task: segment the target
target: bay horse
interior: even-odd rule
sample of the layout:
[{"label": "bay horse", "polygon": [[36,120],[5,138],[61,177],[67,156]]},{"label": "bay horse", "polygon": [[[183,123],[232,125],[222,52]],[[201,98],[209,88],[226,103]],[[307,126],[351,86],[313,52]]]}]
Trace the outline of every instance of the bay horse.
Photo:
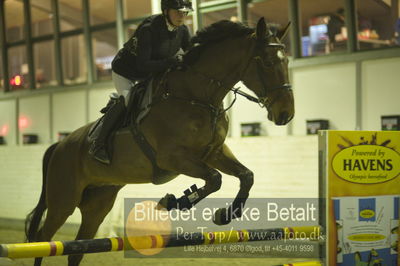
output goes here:
[{"label": "bay horse", "polygon": [[[164,175],[156,175],[150,161],[128,130],[120,129],[113,138],[113,159],[110,165],[105,165],[93,159],[88,153],[89,146],[87,136],[93,122],[76,130],[63,140],[50,146],[44,154],[43,163],[43,182],[41,196],[35,209],[26,218],[26,236],[28,242],[43,241],[50,241],[56,232],[77,207],[81,210],[82,220],[76,239],[90,239],[94,237],[100,224],[112,208],[118,192],[124,185],[144,183],[163,184],[182,174],[204,180],[206,184],[188,197],[184,195],[178,199],[168,194],[159,202],[163,207],[181,203],[189,208],[212,193],[220,189],[222,172],[240,179],[240,188],[232,204],[226,208],[218,209],[214,215],[214,222],[220,225],[229,223],[231,219],[240,217],[243,208],[253,184],[253,173],[238,161],[224,142],[228,131],[228,119],[223,108],[223,99],[235,84],[241,80],[257,97],[257,102],[268,110],[268,119],[279,125],[286,125],[294,117],[294,100],[288,76],[288,61],[281,40],[287,33],[289,25],[282,31],[273,35],[262,17],[254,29],[241,24],[228,21],[220,21],[198,32],[192,41],[197,44],[185,56],[186,68],[169,71],[154,80],[153,85],[153,97],[158,99],[138,127],[155,152],[155,163],[163,171]],[[79,265],[83,255],[72,255],[67,258],[70,265]],[[41,265],[42,258],[35,258],[35,265]],[[47,214],[40,229],[41,219],[47,209]]]}]

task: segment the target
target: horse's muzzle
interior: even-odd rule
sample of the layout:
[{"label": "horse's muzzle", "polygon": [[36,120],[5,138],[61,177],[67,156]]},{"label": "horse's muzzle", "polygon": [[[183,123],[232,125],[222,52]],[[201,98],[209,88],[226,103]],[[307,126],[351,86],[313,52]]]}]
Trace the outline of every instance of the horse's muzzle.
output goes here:
[{"label": "horse's muzzle", "polygon": [[275,122],[276,125],[285,125],[289,122],[290,122],[293,117],[289,117],[289,116],[288,112],[284,111],[286,112],[281,112],[278,118]]}]

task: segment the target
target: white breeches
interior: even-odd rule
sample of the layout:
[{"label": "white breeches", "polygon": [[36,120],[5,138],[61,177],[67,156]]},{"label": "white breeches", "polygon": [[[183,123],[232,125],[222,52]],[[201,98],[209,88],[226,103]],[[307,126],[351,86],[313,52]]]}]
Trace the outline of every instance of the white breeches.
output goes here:
[{"label": "white breeches", "polygon": [[125,105],[126,103],[126,106],[129,101],[129,93],[131,89],[135,84],[135,82],[128,79],[112,71],[112,79],[114,83],[116,89],[119,95],[121,95],[125,97]]}]

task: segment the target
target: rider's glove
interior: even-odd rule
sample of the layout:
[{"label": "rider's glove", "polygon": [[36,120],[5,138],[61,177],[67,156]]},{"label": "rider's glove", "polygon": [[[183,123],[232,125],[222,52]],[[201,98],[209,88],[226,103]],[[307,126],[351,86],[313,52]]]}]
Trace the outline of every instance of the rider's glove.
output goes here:
[{"label": "rider's glove", "polygon": [[167,61],[169,68],[173,69],[177,69],[179,70],[183,69],[184,66],[183,59],[182,55],[176,55],[176,56],[168,58]]}]

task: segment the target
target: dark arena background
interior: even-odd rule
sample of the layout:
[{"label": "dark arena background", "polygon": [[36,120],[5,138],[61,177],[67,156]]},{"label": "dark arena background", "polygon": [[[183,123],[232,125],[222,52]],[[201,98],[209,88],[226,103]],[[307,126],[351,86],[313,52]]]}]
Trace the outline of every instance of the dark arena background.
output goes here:
[{"label": "dark arena background", "polygon": [[[138,222],[131,219],[135,202],[157,202],[168,194],[173,194],[195,203],[204,191],[205,180],[182,174],[168,182],[155,185],[144,175],[122,188],[116,197],[114,205],[101,224],[95,236],[101,242],[69,243],[56,242],[74,240],[81,224],[81,213],[77,207],[49,243],[45,243],[40,254],[67,255],[81,250],[85,255],[80,265],[296,265],[300,266],[333,265],[327,258],[326,237],[333,237],[321,225],[336,214],[335,229],[342,230],[341,220],[351,216],[318,201],[327,194],[329,167],[338,167],[328,162],[329,152],[339,153],[354,146],[373,145],[387,149],[391,156],[388,166],[391,172],[386,184],[398,181],[400,113],[400,9],[399,0],[192,0],[193,11],[184,14],[184,22],[191,36],[213,24],[222,20],[243,24],[257,44],[243,75],[240,71],[229,73],[236,80],[231,91],[219,80],[200,73],[187,85],[196,87],[200,76],[217,89],[226,89],[227,94],[222,101],[226,111],[191,100],[185,104],[202,107],[207,119],[199,120],[188,112],[187,116],[196,121],[187,125],[167,126],[156,132],[183,132],[179,140],[192,137],[199,132],[213,133],[204,157],[213,151],[213,143],[220,140],[216,137],[226,134],[225,143],[240,163],[252,171],[237,173],[238,178],[221,172],[221,187],[196,205],[198,212],[211,208],[208,219],[185,222],[149,220]],[[25,219],[38,203],[42,189],[43,155],[52,144],[64,141],[70,136],[71,143],[78,143],[70,133],[102,117],[100,110],[107,105],[110,94],[116,91],[112,76],[112,61],[118,52],[135,32],[142,21],[152,15],[161,14],[161,0],[0,0],[0,265],[33,265],[37,248],[15,251],[8,244],[25,243]],[[224,207],[230,206],[239,191],[245,190],[251,182],[251,173],[255,175],[245,206],[250,208],[243,216],[250,217],[251,208],[255,208],[251,219],[235,220],[221,226],[212,217]],[[333,147],[324,142],[330,139],[319,130],[363,132],[394,131],[387,139],[368,133],[356,140],[340,135],[338,144]],[[215,239],[197,239],[168,246],[165,233],[198,231],[203,226]],[[80,170],[106,176],[103,181],[122,170],[97,162],[85,153]],[[255,240],[247,232],[255,229],[280,231],[282,238]],[[317,202],[315,212],[290,214],[290,204]],[[228,35],[216,40],[219,52],[228,51],[236,39]],[[42,265],[68,265],[67,256],[52,256],[43,258]],[[279,219],[265,219],[266,209],[275,200],[280,208]],[[221,231],[240,232],[221,246],[215,243]],[[367,257],[378,260],[375,249],[370,249],[368,255],[356,253],[353,260],[363,264]],[[354,183],[350,175],[340,197],[369,195],[351,194]],[[234,65],[229,62],[245,51],[239,50],[217,62],[213,61],[210,67],[219,64]],[[149,253],[120,251],[128,246],[145,245]],[[396,236],[399,210],[390,222],[391,238]],[[387,238],[391,246],[390,255],[397,256],[398,239]],[[279,65],[284,81],[267,88],[272,81],[279,80],[280,75],[270,75]],[[340,240],[337,244],[338,258],[349,251]],[[288,237],[289,232],[306,232],[306,240]],[[198,61],[202,61],[206,49],[214,49],[214,43],[200,48]],[[139,169],[153,169],[150,161],[143,157]],[[75,169],[63,169],[61,183],[68,179]],[[363,214],[367,220],[376,214],[368,205]],[[400,190],[388,193],[395,198],[393,205],[397,209]],[[190,73],[196,67],[188,66],[171,71]],[[9,258],[11,254],[22,254],[26,251],[32,258]],[[310,229],[319,227],[317,239],[310,239]],[[278,38],[288,23],[292,22],[286,36]],[[373,189],[382,197],[386,180],[383,185]],[[294,99],[294,105],[283,101],[289,93]],[[260,95],[253,84],[260,85],[267,95]],[[245,83],[245,74],[254,74],[255,79]],[[213,121],[215,127],[206,132],[207,121]],[[159,120],[160,125],[175,125],[176,120],[167,122]],[[283,119],[277,118],[280,108],[284,109]],[[64,199],[53,196],[55,206]],[[229,118],[223,128],[219,124],[225,117]],[[146,238],[139,240],[130,237],[142,236],[147,231]],[[122,156],[125,163],[131,168],[129,159]],[[130,131],[117,132],[115,138]],[[361,157],[365,150],[361,149],[356,155]],[[193,155],[198,151],[191,151],[184,159]],[[112,186],[122,185],[116,179]],[[367,156],[375,156],[373,152],[367,151]],[[98,205],[110,203],[103,199]],[[195,136],[193,142],[203,140]],[[294,118],[286,117],[292,111]],[[178,152],[174,147],[169,154]],[[62,144],[60,149],[70,150]]]}]

